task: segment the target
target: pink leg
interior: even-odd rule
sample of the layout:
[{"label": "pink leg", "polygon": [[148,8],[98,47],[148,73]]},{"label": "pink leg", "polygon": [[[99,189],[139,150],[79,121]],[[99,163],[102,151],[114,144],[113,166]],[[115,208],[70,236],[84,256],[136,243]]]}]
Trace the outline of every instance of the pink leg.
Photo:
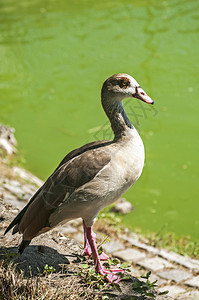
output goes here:
[{"label": "pink leg", "polygon": [[[92,251],[88,241],[87,234],[87,228],[84,221],[83,220],[84,236],[84,248],[82,252],[82,255],[88,255],[90,257],[92,253]],[[105,260],[109,259],[109,256],[107,255],[103,252],[99,256],[101,260]],[[92,231],[92,227],[91,229],[92,235],[94,240],[96,241],[96,234]]]},{"label": "pink leg", "polygon": [[93,235],[92,227],[88,227],[88,229],[84,223],[85,226],[86,234],[88,242],[92,251],[94,261],[96,272],[102,275],[102,276],[107,275],[106,278],[107,281],[110,282],[118,283],[120,281],[121,277],[122,276],[117,275],[117,273],[124,273],[124,271],[120,269],[108,270],[103,267],[101,263],[100,258],[98,254],[96,245],[95,240],[95,235]]},{"label": "pink leg", "polygon": [[84,235],[84,248],[82,252],[82,255],[88,255],[90,257],[92,253],[87,237],[86,226],[84,221],[83,220]]}]

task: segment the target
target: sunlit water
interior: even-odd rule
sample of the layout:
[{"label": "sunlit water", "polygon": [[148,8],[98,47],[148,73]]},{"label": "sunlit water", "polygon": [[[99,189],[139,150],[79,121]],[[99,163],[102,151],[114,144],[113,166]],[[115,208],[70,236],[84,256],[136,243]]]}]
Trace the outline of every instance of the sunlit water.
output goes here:
[{"label": "sunlit water", "polygon": [[133,204],[136,210],[123,218],[126,224],[157,232],[166,230],[181,234],[191,235],[193,239],[198,239],[199,219],[198,157],[199,149],[198,128],[199,100],[198,78],[199,29],[198,15],[199,5],[198,0],[187,1],[177,0],[161,1],[157,0],[135,1],[65,1],[55,1],[1,0],[0,33],[0,122],[15,127],[20,150],[25,156],[28,169],[44,179],[51,173],[65,154],[72,149],[92,140],[110,137],[109,125],[100,103],[100,91],[102,83],[106,78],[114,73],[125,72],[133,75],[143,88],[155,101],[154,107],[132,99],[126,100],[125,107],[131,121],[137,127],[144,142],[146,151],[146,164],[142,175],[137,184],[124,195]]}]

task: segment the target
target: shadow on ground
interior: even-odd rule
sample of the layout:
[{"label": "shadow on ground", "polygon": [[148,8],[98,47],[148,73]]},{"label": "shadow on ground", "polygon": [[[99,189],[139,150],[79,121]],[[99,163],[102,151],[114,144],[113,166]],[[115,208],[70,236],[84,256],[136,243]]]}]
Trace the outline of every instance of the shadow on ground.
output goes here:
[{"label": "shadow on ground", "polygon": [[[22,255],[18,254],[18,247],[0,247],[0,260],[8,261],[12,260],[14,264],[17,264],[17,269],[23,271],[25,276],[32,276],[38,275],[43,273],[46,265],[53,268],[57,272],[61,272],[63,268],[63,265],[66,265],[70,263],[69,259],[63,254],[61,254],[56,250],[50,247],[44,246],[29,246]],[[77,259],[77,254],[68,254],[71,259]]]}]

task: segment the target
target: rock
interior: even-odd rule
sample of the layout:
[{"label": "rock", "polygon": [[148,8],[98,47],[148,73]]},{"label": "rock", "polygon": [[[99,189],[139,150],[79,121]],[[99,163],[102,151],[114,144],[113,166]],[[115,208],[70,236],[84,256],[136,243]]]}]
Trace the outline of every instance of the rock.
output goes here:
[{"label": "rock", "polygon": [[31,196],[36,192],[37,188],[33,185],[26,183],[26,184],[22,186],[22,188],[25,194],[31,195]]},{"label": "rock", "polygon": [[135,263],[142,259],[146,257],[146,254],[142,252],[135,249],[129,248],[127,249],[113,253],[113,255],[125,261],[135,262]]},{"label": "rock", "polygon": [[20,210],[24,209],[22,208],[27,204],[22,201],[20,201],[16,199],[11,199],[10,197],[6,197],[6,194],[4,198],[4,200],[5,198],[7,202],[11,204],[15,207]]},{"label": "rock", "polygon": [[144,275],[146,274],[145,270],[135,267],[135,265],[131,266],[129,266],[128,269],[129,270],[131,275],[134,277],[139,278]]},{"label": "rock", "polygon": [[152,273],[150,276],[150,282],[155,282],[156,280],[156,285],[157,283],[158,287],[162,285],[165,285],[167,282],[168,281],[164,279],[159,277]]},{"label": "rock", "polygon": [[138,239],[126,236],[123,236],[123,239],[128,242],[134,246],[138,247],[139,248],[143,249],[152,254],[157,255],[159,254],[159,249],[155,248],[156,247],[149,246],[139,241]]},{"label": "rock", "polygon": [[124,249],[124,245],[120,242],[115,240],[110,240],[110,242],[106,241],[107,242],[103,243],[102,247],[105,253],[112,253],[117,251],[120,250]]},{"label": "rock", "polygon": [[185,281],[185,285],[186,283],[188,285],[199,289],[199,276],[195,276],[197,277],[193,277],[192,279]]},{"label": "rock", "polygon": [[76,233],[77,231],[78,230],[69,224],[66,224],[62,226],[58,226],[57,229],[61,231],[64,235],[66,235],[70,233]]},{"label": "rock", "polygon": [[176,282],[180,282],[192,277],[193,276],[192,274],[182,270],[177,269],[174,269],[170,270],[165,270],[158,273],[156,274],[163,278],[175,281]]},{"label": "rock", "polygon": [[183,288],[175,285],[171,286],[165,286],[161,288],[159,288],[159,291],[162,292],[166,291],[170,292],[168,294],[168,296],[175,297],[179,296],[186,292],[187,291]]},{"label": "rock", "polygon": [[150,271],[156,272],[157,271],[161,270],[165,268],[170,268],[175,266],[173,265],[167,261],[159,257],[153,257],[151,258],[145,258],[145,259],[138,262],[139,265]]},{"label": "rock", "polygon": [[82,233],[76,233],[78,234],[74,234],[73,237],[75,240],[82,244],[84,243],[84,237]]},{"label": "rock", "polygon": [[123,214],[126,214],[130,212],[134,209],[131,203],[126,200],[127,199],[122,198],[121,197],[111,209],[111,211]]},{"label": "rock", "polygon": [[31,183],[36,185],[38,187],[42,186],[44,182],[40,179],[29,172],[23,169],[16,166],[12,168],[13,172],[13,175],[18,176],[27,181],[31,182]]},{"label": "rock", "polygon": [[192,259],[188,257],[186,257],[171,251],[167,251],[164,249],[159,249],[148,245],[139,241],[136,237],[131,237],[123,235],[125,236],[121,237],[126,241],[135,246],[139,248],[143,249],[152,254],[160,256],[166,259],[167,260],[177,263],[197,273],[199,272],[199,261],[197,260]]},{"label": "rock", "polygon": [[17,144],[17,142],[14,136],[15,129],[8,126],[3,126],[5,125],[0,124],[0,147],[7,155],[11,155],[17,152],[15,147]]},{"label": "rock", "polygon": [[159,255],[163,257],[168,260],[172,261],[181,265],[184,266],[189,269],[194,270],[194,272],[199,272],[199,261],[181,255],[171,251],[167,251],[163,249],[161,249],[159,253]]},{"label": "rock", "polygon": [[13,194],[19,197],[20,198],[22,198],[24,194],[24,191],[19,184],[17,187],[16,185],[12,184],[12,180],[11,182],[4,183],[4,185],[3,185],[5,189],[9,191]]},{"label": "rock", "polygon": [[184,300],[198,300],[199,298],[199,291],[193,290],[188,292],[184,294],[183,293],[183,298],[180,299]]}]

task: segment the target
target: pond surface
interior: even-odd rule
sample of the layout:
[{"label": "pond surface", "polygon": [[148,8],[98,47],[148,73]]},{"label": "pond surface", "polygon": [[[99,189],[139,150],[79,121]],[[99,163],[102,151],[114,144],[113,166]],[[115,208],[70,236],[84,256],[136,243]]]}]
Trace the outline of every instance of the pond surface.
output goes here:
[{"label": "pond surface", "polygon": [[135,210],[123,218],[126,224],[157,232],[166,230],[181,234],[189,235],[194,239],[198,239],[199,225],[198,168],[199,139],[198,135],[199,95],[198,80],[199,26],[198,18],[199,4],[198,0],[171,0],[167,1],[151,0],[103,1],[35,0],[1,0],[0,7],[0,122],[16,127],[16,135],[20,150],[25,156],[27,168],[44,179],[51,173],[65,154],[71,150],[95,139],[110,138],[111,134],[106,117],[100,105],[100,91],[102,83],[107,77],[115,73],[124,72],[133,75],[143,88],[156,101],[153,107],[135,100],[126,100],[125,107],[131,121],[137,127],[144,142],[146,151],[146,164],[142,175],[137,184],[125,194],[125,198],[133,203]]}]

